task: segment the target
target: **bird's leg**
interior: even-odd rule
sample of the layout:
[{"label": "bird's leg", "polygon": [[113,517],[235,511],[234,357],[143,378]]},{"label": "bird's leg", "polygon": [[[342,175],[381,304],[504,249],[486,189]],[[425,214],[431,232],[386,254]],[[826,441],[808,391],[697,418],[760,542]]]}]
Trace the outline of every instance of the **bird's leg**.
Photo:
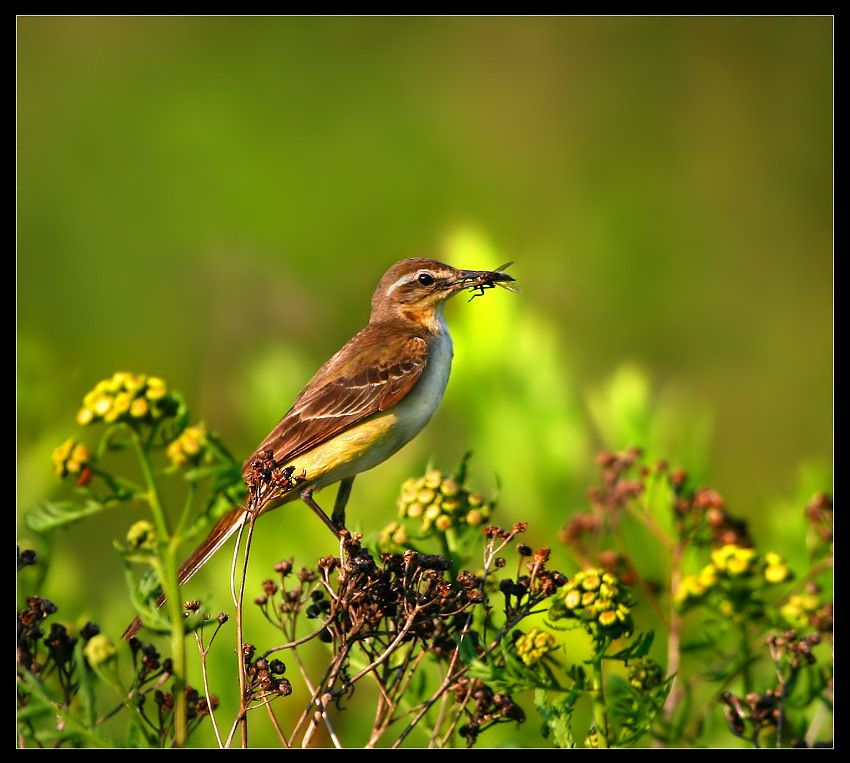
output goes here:
[{"label": "bird's leg", "polygon": [[340,481],[331,520],[335,527],[340,530],[345,528],[345,511],[355,477],[351,476]]},{"label": "bird's leg", "polygon": [[312,496],[313,490],[312,486],[301,491],[300,496],[303,501],[310,507],[338,538],[340,535],[340,530],[315,501]]}]

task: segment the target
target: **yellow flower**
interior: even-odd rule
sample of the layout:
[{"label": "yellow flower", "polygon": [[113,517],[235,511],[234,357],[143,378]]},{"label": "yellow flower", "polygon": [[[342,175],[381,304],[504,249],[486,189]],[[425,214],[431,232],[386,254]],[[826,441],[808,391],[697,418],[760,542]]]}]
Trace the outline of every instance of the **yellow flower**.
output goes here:
[{"label": "yellow flower", "polygon": [[539,661],[542,657],[553,649],[555,645],[555,638],[549,633],[533,627],[529,632],[521,636],[516,643],[517,653],[526,665],[531,665]]},{"label": "yellow flower", "polygon": [[618,621],[617,612],[612,610],[608,610],[600,613],[598,617],[598,623],[604,627],[609,627],[614,624]]},{"label": "yellow flower", "polygon": [[165,396],[167,392],[167,387],[164,381],[157,377],[148,377],[146,387],[145,396],[151,400],[158,400]]},{"label": "yellow flower", "polygon": [[425,512],[425,519],[431,521],[436,520],[436,518],[440,516],[441,512],[439,505],[432,504],[428,506]]},{"label": "yellow flower", "polygon": [[80,425],[84,426],[92,422],[94,418],[94,412],[91,407],[87,406],[82,407],[77,415],[77,421]]},{"label": "yellow flower", "polygon": [[780,608],[780,612],[785,620],[795,627],[799,628],[808,626],[810,620],[810,616],[816,612],[820,606],[820,602],[817,596],[810,594],[798,594],[790,596],[787,602]]},{"label": "yellow flower", "polygon": [[467,498],[468,504],[473,508],[482,508],[485,504],[485,500],[480,494],[476,493],[470,493]]},{"label": "yellow flower", "polygon": [[754,549],[740,547],[730,544],[728,544],[712,552],[711,557],[713,563],[718,570],[725,572],[733,576],[739,576],[751,571],[753,562],[756,557],[756,553]]},{"label": "yellow flower", "polygon": [[420,490],[416,497],[417,501],[425,505],[429,505],[435,500],[436,494],[433,489],[427,488],[426,489]]},{"label": "yellow flower", "polygon": [[187,427],[174,441],[169,444],[165,453],[175,466],[183,466],[191,462],[196,464],[204,454],[207,441],[206,429],[201,425]]},{"label": "yellow flower", "polygon": [[54,467],[54,474],[58,477],[62,478],[70,474],[80,474],[87,464],[89,459],[89,454],[85,446],[72,438],[70,438],[52,452],[52,459]]},{"label": "yellow flower", "polygon": [[455,497],[460,491],[460,486],[455,480],[448,478],[441,482],[440,487],[440,492],[447,497]]},{"label": "yellow flower", "polygon": [[102,395],[95,398],[91,406],[95,415],[100,416],[105,416],[109,411],[112,405],[112,398],[105,395]]},{"label": "yellow flower", "polygon": [[486,518],[485,513],[479,509],[473,509],[466,514],[466,523],[472,526],[476,526],[482,523]]},{"label": "yellow flower", "polygon": [[716,584],[718,580],[717,569],[715,566],[710,564],[703,568],[698,575],[698,583],[705,589],[709,588]]},{"label": "yellow flower", "polygon": [[392,535],[392,541],[396,544],[400,546],[404,546],[408,543],[407,531],[405,527],[401,526],[396,529],[396,530]]},{"label": "yellow flower", "polygon": [[434,525],[436,529],[442,532],[446,531],[453,525],[451,517],[447,514],[441,514],[435,521]]},{"label": "yellow flower", "polygon": [[777,584],[788,580],[791,574],[789,569],[780,555],[773,552],[768,552],[765,556],[766,566],[764,572],[764,577],[768,583]]},{"label": "yellow flower", "polygon": [[132,403],[129,410],[130,416],[135,419],[140,419],[145,417],[149,413],[150,409],[149,403],[143,398],[135,398]]},{"label": "yellow flower", "polygon": [[702,583],[701,578],[695,575],[688,575],[682,579],[676,592],[675,599],[677,604],[681,605],[687,601],[693,599],[700,599],[706,592],[706,586]]},{"label": "yellow flower", "polygon": [[586,591],[595,591],[601,586],[601,579],[599,574],[595,570],[590,570],[582,576],[581,585]]},{"label": "yellow flower", "polygon": [[493,504],[486,502],[480,495],[470,492],[455,478],[444,474],[433,468],[420,478],[409,478],[403,482],[397,502],[398,516],[421,520],[420,532],[425,533],[431,531],[445,532],[453,526],[465,524],[476,526],[485,522],[488,518]]},{"label": "yellow flower", "polygon": [[577,590],[573,589],[568,591],[567,591],[564,597],[564,602],[567,609],[574,609],[581,605],[581,593]]}]

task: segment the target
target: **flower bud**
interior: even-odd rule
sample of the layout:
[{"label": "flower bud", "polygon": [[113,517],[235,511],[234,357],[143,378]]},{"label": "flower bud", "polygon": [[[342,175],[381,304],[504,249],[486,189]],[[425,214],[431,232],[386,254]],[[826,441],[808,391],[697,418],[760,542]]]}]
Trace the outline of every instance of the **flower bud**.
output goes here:
[{"label": "flower bud", "polygon": [[131,526],[126,535],[126,541],[129,549],[134,550],[146,549],[148,550],[153,549],[156,537],[156,531],[154,526],[149,520],[139,520]]},{"label": "flower bud", "polygon": [[93,668],[97,668],[116,657],[116,649],[108,637],[102,634],[97,634],[90,639],[84,648],[84,654],[89,663]]}]

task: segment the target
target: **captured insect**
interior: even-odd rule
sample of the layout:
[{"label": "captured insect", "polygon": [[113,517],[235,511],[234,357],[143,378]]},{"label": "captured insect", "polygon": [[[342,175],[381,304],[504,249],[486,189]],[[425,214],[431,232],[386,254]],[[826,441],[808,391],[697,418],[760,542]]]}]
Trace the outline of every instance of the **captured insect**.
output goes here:
[{"label": "captured insect", "polygon": [[496,269],[491,273],[481,278],[481,282],[471,287],[472,295],[469,301],[484,294],[484,290],[493,288],[498,286],[514,293],[521,293],[521,290],[513,283],[515,279],[504,272],[514,261],[510,261]]}]

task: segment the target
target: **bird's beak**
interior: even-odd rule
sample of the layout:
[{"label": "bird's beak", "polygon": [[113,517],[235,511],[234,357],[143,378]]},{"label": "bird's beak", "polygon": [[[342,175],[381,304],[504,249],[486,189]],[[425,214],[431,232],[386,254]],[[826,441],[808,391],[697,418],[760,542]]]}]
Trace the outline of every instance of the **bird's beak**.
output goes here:
[{"label": "bird's beak", "polygon": [[446,283],[446,287],[454,293],[467,289],[479,290],[479,293],[483,293],[483,289],[492,288],[496,285],[504,285],[515,280],[513,277],[503,271],[512,263],[508,263],[496,270],[488,271],[458,270],[455,277]]}]

